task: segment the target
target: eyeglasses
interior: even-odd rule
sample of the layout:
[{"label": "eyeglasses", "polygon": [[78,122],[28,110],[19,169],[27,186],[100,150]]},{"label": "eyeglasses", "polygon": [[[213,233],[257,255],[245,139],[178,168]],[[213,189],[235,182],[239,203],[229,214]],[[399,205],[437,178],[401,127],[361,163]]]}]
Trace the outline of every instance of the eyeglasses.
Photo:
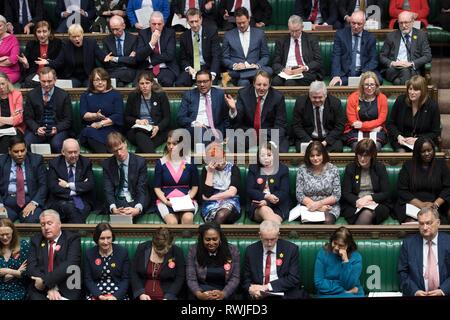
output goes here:
[{"label": "eyeglasses", "polygon": [[368,84],[364,84],[364,87],[367,88],[375,87],[378,86],[374,83],[370,83]]}]

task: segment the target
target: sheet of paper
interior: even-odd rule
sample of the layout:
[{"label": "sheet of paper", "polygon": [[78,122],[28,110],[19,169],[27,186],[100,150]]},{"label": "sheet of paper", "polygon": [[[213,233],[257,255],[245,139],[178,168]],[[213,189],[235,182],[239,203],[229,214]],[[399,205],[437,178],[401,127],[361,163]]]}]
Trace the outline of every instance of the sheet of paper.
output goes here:
[{"label": "sheet of paper", "polygon": [[411,150],[413,150],[414,146],[415,145],[407,144],[406,142],[401,144],[407,147]]},{"label": "sheet of paper", "polygon": [[325,217],[324,212],[318,211],[309,211],[307,207],[302,205],[298,205],[290,211],[289,217],[289,221],[293,221],[297,219],[297,218],[301,216],[301,221],[304,222],[321,222],[325,221]]},{"label": "sheet of paper", "polygon": [[148,7],[142,7],[142,8],[135,10],[135,13],[139,24],[140,23],[144,28],[148,28],[149,26],[150,17],[153,11],[153,10]]},{"label": "sheet of paper", "polygon": [[145,130],[149,132],[151,132],[153,127],[152,125],[145,125],[135,124],[131,127],[133,128],[136,129],[134,128],[139,128]]},{"label": "sheet of paper", "polygon": [[[369,138],[373,140],[376,144],[377,140],[377,132],[370,132],[369,134]],[[362,131],[358,131],[358,141],[362,140],[363,138],[364,140],[363,133]]]},{"label": "sheet of paper", "polygon": [[178,197],[174,197],[170,198],[170,201],[172,205],[173,210],[176,212],[194,211],[195,207],[189,195],[184,195],[186,196]]},{"label": "sheet of paper", "polygon": [[180,25],[187,29],[190,29],[190,25],[187,23],[187,19],[185,18],[179,18],[177,14],[174,14],[173,17],[171,26]]},{"label": "sheet of paper", "polygon": [[17,133],[15,128],[14,127],[10,127],[8,128],[0,129],[0,137],[3,136],[15,136]]},{"label": "sheet of paper", "polygon": [[376,203],[372,205],[367,205],[361,208],[357,208],[355,212],[355,214],[359,212],[361,210],[365,208],[373,210],[375,210],[375,209],[378,205],[378,203]]},{"label": "sheet of paper", "polygon": [[401,297],[404,295],[400,292],[369,292],[368,298],[369,297]]},{"label": "sheet of paper", "polygon": [[417,219],[417,215],[420,210],[421,209],[415,206],[410,204],[406,204],[406,215],[415,219],[416,221]]},{"label": "sheet of paper", "polygon": [[299,79],[303,78],[303,74],[289,75],[282,71],[277,75],[283,78],[287,80],[292,79]]}]

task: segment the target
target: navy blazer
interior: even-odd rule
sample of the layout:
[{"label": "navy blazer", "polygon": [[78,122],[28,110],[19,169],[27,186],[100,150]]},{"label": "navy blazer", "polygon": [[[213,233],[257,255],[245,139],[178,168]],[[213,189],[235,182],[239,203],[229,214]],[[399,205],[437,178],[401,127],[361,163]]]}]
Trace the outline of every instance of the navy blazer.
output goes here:
[{"label": "navy blazer", "polygon": [[[264,22],[266,26],[269,25],[271,21],[272,15],[272,7],[268,0],[250,0],[250,8],[252,13],[252,17],[251,17],[254,22]],[[236,0],[220,0],[219,7],[219,20],[223,20],[223,17],[226,9],[230,14]]]},{"label": "navy blazer", "polygon": [[[184,285],[185,279],[185,259],[182,251],[177,245],[172,245],[168,252],[164,257],[160,273],[160,284],[164,294],[164,299],[172,300],[176,300]],[[152,241],[148,241],[138,245],[131,267],[131,282],[134,299],[138,299],[141,294],[145,294],[145,284],[147,280],[147,270],[152,248]]]},{"label": "navy blazer", "polygon": [[[63,231],[56,244],[60,246],[59,250],[54,250],[54,265],[53,272],[48,272],[48,241],[40,233],[34,235],[31,239],[31,246],[28,258],[28,272],[30,276],[41,277],[44,281],[47,290],[53,288],[57,285],[62,296],[71,300],[76,300],[80,298],[80,289],[69,289],[67,286],[67,279],[74,274],[74,266],[80,267],[81,253],[80,237],[78,233],[74,233],[69,231]],[[40,292],[31,284],[29,288],[30,295]]]},{"label": "navy blazer", "polygon": [[[36,74],[39,66],[35,63],[40,55],[40,44],[38,40],[30,40],[32,41],[27,41],[24,53],[27,59],[29,64],[29,68],[24,70],[26,75]],[[61,50],[62,46],[62,40],[55,38],[48,41],[50,42],[48,44],[47,58],[51,60],[56,59]]]},{"label": "navy blazer", "polygon": [[[129,268],[130,264],[128,256],[128,252],[126,248],[117,244],[113,244],[113,250],[112,257],[109,264],[110,276],[115,285],[118,289],[113,296],[120,300],[124,299],[127,294],[129,283]],[[99,246],[97,245],[85,251],[84,264],[84,283],[87,290],[87,294],[96,297],[102,295],[102,293],[97,285],[101,279],[104,265],[103,260],[99,252]],[[97,261],[101,261],[99,265]]]},{"label": "navy blazer", "polygon": [[[96,17],[96,10],[94,2],[94,0],[80,0],[80,8],[87,12],[88,13],[88,17],[86,18],[90,20],[90,21],[94,21]],[[57,0],[57,5],[56,12],[57,16],[60,20],[59,24],[63,18],[61,17],[61,13],[67,10],[65,2],[65,0]],[[89,30],[85,30],[86,33]]]},{"label": "navy blazer", "polygon": [[[205,4],[209,2],[211,0],[198,0],[199,6],[203,19],[205,19],[210,20],[215,22],[217,18],[217,11],[215,2],[213,0],[213,5],[211,9],[210,10],[206,10],[205,8]],[[185,7],[187,1],[190,1],[188,0],[171,0],[170,5],[171,13],[176,14],[181,14],[184,18],[185,14]]]},{"label": "navy blazer", "polygon": [[[128,189],[136,204],[140,203],[143,208],[142,214],[145,212],[148,202],[147,168],[145,159],[133,153],[129,153],[128,178]],[[113,156],[104,160],[102,164],[103,170],[104,189],[106,198],[106,204],[108,208],[108,213],[110,212],[109,208],[111,204],[115,204],[115,197],[116,191],[119,186],[119,169],[116,158]]]},{"label": "navy blazer", "polygon": [[[42,208],[45,204],[47,193],[47,170],[44,164],[42,156],[28,151],[25,160],[25,168],[26,184],[28,191],[27,193],[31,200],[36,202]],[[8,196],[8,189],[10,173],[13,159],[8,154],[0,155],[0,174],[2,178],[0,180],[0,202],[3,203]]]},{"label": "navy blazer", "polygon": [[[191,123],[196,120],[198,112],[200,97],[200,91],[196,88],[185,92],[183,96],[177,118],[178,125],[183,128],[187,128],[191,127]],[[211,109],[212,109],[214,125],[216,129],[221,131],[224,137],[226,129],[230,127],[229,122],[228,108],[224,96],[224,90],[213,87],[211,89]]]},{"label": "navy blazer", "polygon": [[[425,291],[425,285],[423,276],[424,272],[423,267],[423,238],[419,233],[408,237],[403,241],[398,262],[398,271],[400,279],[400,288],[403,294],[407,296],[414,296],[417,291],[420,290]],[[439,287],[447,297],[450,293],[450,234],[443,232],[438,232],[438,253],[439,277],[440,285]]]},{"label": "navy blazer", "polygon": [[[19,21],[20,15],[20,1],[16,0],[2,0],[5,1],[4,14],[7,21],[13,24],[14,29],[17,34],[19,30],[23,30],[20,25]],[[29,10],[31,17],[31,22],[35,24],[40,21],[43,20],[44,12],[43,0],[27,0],[27,6]]]},{"label": "navy blazer", "polygon": [[[282,239],[277,240],[276,256],[277,260],[281,260],[281,265],[277,265],[277,271],[278,279],[270,282],[271,285],[274,292],[285,292],[284,299],[295,299],[304,298],[305,294],[301,288],[300,283],[299,249],[297,245]],[[261,240],[248,246],[245,255],[245,260],[242,278],[242,286],[247,295],[251,284],[257,284],[262,285],[264,277],[263,264],[264,249]]]},{"label": "navy blazer", "polygon": [[[67,201],[71,199],[70,194],[71,189],[59,187],[58,178],[68,181],[68,170],[64,156],[60,155],[49,162],[49,172],[48,179],[49,195],[48,206],[50,207],[58,201],[64,200]],[[76,164],[75,175],[75,190],[84,203],[88,203],[92,208],[94,205],[94,189],[95,185],[91,160],[80,155]]]},{"label": "navy blazer", "polygon": [[165,63],[168,69],[174,73],[177,77],[179,74],[179,69],[176,56],[176,42],[175,31],[164,26],[159,40],[160,50],[159,54],[155,53],[149,44],[152,35],[151,28],[138,31],[138,45],[136,55],[136,60],[141,70],[149,67],[148,57],[151,57],[151,63],[153,66],[158,64]]},{"label": "navy blazer", "polygon": [[122,45],[123,56],[118,56],[116,38],[113,34],[108,35],[103,41],[103,49],[106,54],[112,53],[113,57],[118,57],[118,62],[109,62],[104,65],[107,70],[112,70],[116,69],[120,67],[125,67],[134,68],[136,65],[136,57],[129,56],[133,51],[136,53],[138,38],[137,36],[128,32],[125,32],[125,39]]},{"label": "navy blazer", "polygon": [[[335,0],[319,0],[319,7],[320,11],[323,21],[332,26],[334,25],[338,17],[338,12]],[[312,10],[312,0],[296,0],[294,7],[294,14],[299,15],[305,21],[307,22]]]}]

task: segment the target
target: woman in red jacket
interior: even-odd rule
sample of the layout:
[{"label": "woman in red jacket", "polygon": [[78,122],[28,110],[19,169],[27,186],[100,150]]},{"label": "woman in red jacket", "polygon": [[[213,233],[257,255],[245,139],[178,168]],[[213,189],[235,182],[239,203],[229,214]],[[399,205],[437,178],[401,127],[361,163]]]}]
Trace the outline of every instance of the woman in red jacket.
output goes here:
[{"label": "woman in red jacket", "polygon": [[427,27],[428,23],[427,18],[429,14],[429,9],[428,0],[407,0],[409,1],[401,0],[391,0],[389,6],[389,11],[391,19],[389,25],[389,29],[394,29],[394,26],[398,18],[398,15],[403,11],[408,11],[412,12],[416,14],[415,20],[420,21],[423,27]]},{"label": "woman in red jacket", "polygon": [[347,120],[344,130],[347,145],[349,145],[354,150],[358,141],[364,138],[371,138],[376,141],[377,148],[378,152],[386,142],[387,138],[385,126],[388,113],[388,105],[387,98],[380,90],[380,83],[375,73],[369,71],[362,74],[359,85],[358,90],[354,92],[348,97],[346,110]]}]

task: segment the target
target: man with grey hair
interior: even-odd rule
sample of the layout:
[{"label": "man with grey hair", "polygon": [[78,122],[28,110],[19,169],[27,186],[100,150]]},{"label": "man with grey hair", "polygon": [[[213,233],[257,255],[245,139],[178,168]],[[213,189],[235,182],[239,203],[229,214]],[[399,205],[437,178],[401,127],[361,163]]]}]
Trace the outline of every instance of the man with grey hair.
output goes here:
[{"label": "man with grey hair", "polygon": [[[300,283],[299,250],[298,246],[288,241],[279,238],[279,225],[276,221],[266,220],[260,224],[260,230],[259,234],[261,240],[248,246],[245,255],[245,262],[243,271],[242,284],[244,291],[253,299],[259,300],[269,297],[280,297],[284,299],[299,299],[308,297],[307,293],[301,288]],[[272,295],[275,293],[279,295]]]},{"label": "man with grey hair", "polygon": [[272,85],[279,86],[306,86],[315,80],[321,80],[323,76],[322,71],[323,67],[318,40],[315,36],[302,32],[303,28],[303,23],[302,18],[296,15],[292,15],[288,21],[288,27],[290,35],[276,42],[275,51],[273,62],[273,70],[276,75],[272,81]]},{"label": "man with grey hair", "polygon": [[400,278],[400,288],[404,295],[409,296],[448,296],[450,293],[450,235],[439,231],[440,222],[439,213],[435,208],[429,207],[421,209],[417,216],[420,234],[411,235],[404,240],[402,246],[398,263],[398,271]]},{"label": "man with grey hair", "polygon": [[[28,258],[28,272],[34,283],[29,286],[29,298],[32,300],[76,300],[80,298],[80,283],[81,279],[80,266],[81,255],[80,236],[76,233],[61,230],[61,222],[58,212],[49,209],[42,212],[39,219],[42,233],[34,235],[31,239],[31,245]],[[70,280],[71,277],[78,277],[78,279]]]},{"label": "man with grey hair", "polygon": [[309,90],[309,95],[304,95],[297,98],[294,109],[292,130],[293,130],[292,136],[294,136],[297,152],[300,152],[302,143],[308,143],[314,140],[320,141],[326,148],[328,152],[342,152],[343,145],[342,140],[342,136],[346,117],[340,100],[332,95],[327,95],[327,91],[325,83],[321,81],[315,81],[311,83]]}]

